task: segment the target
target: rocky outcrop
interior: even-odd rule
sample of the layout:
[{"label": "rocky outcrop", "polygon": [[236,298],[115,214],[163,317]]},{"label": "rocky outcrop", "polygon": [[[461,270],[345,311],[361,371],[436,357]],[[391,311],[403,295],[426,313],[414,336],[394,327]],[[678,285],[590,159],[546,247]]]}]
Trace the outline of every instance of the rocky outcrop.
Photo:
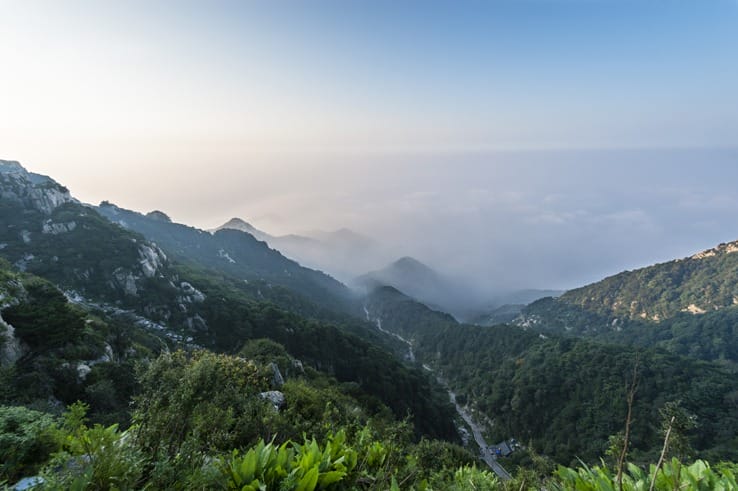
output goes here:
[{"label": "rocky outcrop", "polygon": [[84,363],[80,363],[76,365],[77,376],[80,381],[84,381],[89,374],[92,370],[92,369],[88,364]]},{"label": "rocky outcrop", "polygon": [[6,366],[14,363],[23,355],[20,342],[16,336],[13,326],[4,321],[0,313],[0,366]]},{"label": "rocky outcrop", "polygon": [[292,365],[293,369],[294,369],[301,374],[304,374],[305,370],[303,365],[301,361],[297,359],[293,359],[292,361]]},{"label": "rocky outcrop", "polygon": [[232,264],[236,264],[236,262],[230,255],[230,254],[223,249],[220,249],[218,252],[219,257],[226,260],[227,261]]},{"label": "rocky outcrop", "polygon": [[133,296],[137,295],[140,287],[139,282],[143,277],[147,278],[151,278],[157,275],[165,265],[167,258],[163,251],[154,244],[141,244],[138,249],[140,271],[132,271],[126,268],[120,267],[113,272],[112,284],[111,286],[119,288],[127,295]]},{"label": "rocky outcrop", "polygon": [[198,290],[188,282],[180,282],[180,288],[184,295],[178,298],[179,303],[201,303],[205,301],[206,297],[202,292]]},{"label": "rocky outcrop", "polygon": [[723,254],[730,254],[738,252],[738,240],[733,242],[719,244],[717,247],[700,252],[691,256],[690,259],[703,259],[717,256]]},{"label": "rocky outcrop", "polygon": [[0,198],[16,202],[49,215],[58,207],[73,200],[68,190],[48,177],[28,172],[17,162],[0,160]]},{"label": "rocky outcrop", "polygon": [[25,170],[18,161],[0,160],[0,173],[6,174],[17,173],[22,173],[26,172]]},{"label": "rocky outcrop", "polygon": [[136,277],[130,272],[121,267],[116,269],[113,273],[113,284],[124,291],[125,295],[136,296],[138,292],[138,288],[136,282]]},{"label": "rocky outcrop", "polygon": [[156,244],[146,245],[148,244],[142,244],[139,248],[140,263],[143,275],[148,278],[155,276],[157,272],[166,262],[167,258],[163,251],[156,246]]},{"label": "rocky outcrop", "polygon": [[206,331],[208,326],[206,321],[197,313],[195,316],[187,318],[184,324],[186,328],[192,331]]},{"label": "rocky outcrop", "polygon": [[259,395],[261,398],[270,402],[277,412],[286,402],[285,395],[280,391],[267,391],[265,392],[261,392]]},{"label": "rocky outcrop", "polygon": [[272,386],[276,388],[281,388],[285,382],[283,377],[276,363],[272,362],[269,366],[271,369],[273,374],[272,381]]},{"label": "rocky outcrop", "polygon": [[[189,309],[188,306],[192,304],[205,302],[206,297],[204,294],[193,286],[188,282],[181,282],[179,287],[175,286],[173,282],[169,284],[174,288],[178,288],[182,294],[177,296],[176,300],[179,310],[183,313],[187,313]],[[197,321],[200,326],[198,329],[207,327],[203,319],[201,322]],[[189,319],[188,321],[187,327],[193,328],[193,326],[189,324]]]},{"label": "rocky outcrop", "polygon": [[93,367],[98,364],[111,362],[114,358],[114,354],[111,346],[106,343],[103,354],[96,359],[78,362],[76,366],[77,376],[79,381],[84,381],[91,372]]},{"label": "rocky outcrop", "polygon": [[55,223],[50,220],[46,220],[42,226],[42,233],[45,234],[57,235],[65,233],[72,232],[77,227],[77,223],[74,221],[63,223]]},{"label": "rocky outcrop", "polygon": [[18,304],[20,300],[26,297],[26,292],[22,284],[17,280],[13,279],[0,285],[0,366],[4,366],[13,364],[24,354],[20,340],[15,335],[15,328],[4,320],[1,313],[4,309]]},{"label": "rocky outcrop", "polygon": [[167,214],[163,212],[158,210],[154,210],[146,214],[145,216],[150,219],[168,223],[171,223],[171,219]]},{"label": "rocky outcrop", "polygon": [[22,258],[14,263],[14,265],[19,271],[24,272],[26,271],[28,267],[28,263],[32,262],[35,258],[34,254],[25,254]]}]

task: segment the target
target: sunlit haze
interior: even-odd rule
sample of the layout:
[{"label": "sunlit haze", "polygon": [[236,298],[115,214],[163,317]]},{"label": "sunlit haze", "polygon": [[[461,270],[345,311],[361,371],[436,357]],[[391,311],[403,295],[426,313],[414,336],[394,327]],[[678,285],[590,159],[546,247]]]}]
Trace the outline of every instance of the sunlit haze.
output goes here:
[{"label": "sunlit haze", "polygon": [[18,160],[31,171],[51,175],[84,202],[111,201],[122,207],[142,211],[163,210],[176,221],[208,229],[237,216],[274,235],[347,227],[387,246],[397,257],[409,255],[487,288],[571,288],[619,271],[685,255],[738,237],[738,3],[734,0],[514,0],[506,1],[330,1],[198,2],[0,1],[0,158]]}]

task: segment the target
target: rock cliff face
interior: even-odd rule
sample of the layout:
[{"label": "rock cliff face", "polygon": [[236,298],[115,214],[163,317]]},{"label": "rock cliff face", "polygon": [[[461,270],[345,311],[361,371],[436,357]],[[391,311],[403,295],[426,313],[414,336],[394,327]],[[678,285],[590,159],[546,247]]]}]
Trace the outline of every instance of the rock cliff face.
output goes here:
[{"label": "rock cliff face", "polygon": [[15,331],[13,327],[4,320],[0,313],[0,366],[3,366],[15,363],[22,355],[22,349],[19,341],[15,335]]},{"label": "rock cliff face", "polygon": [[54,223],[51,219],[44,222],[42,229],[42,233],[46,234],[57,235],[70,232],[74,230],[77,225],[75,221],[72,221],[64,223]]},{"label": "rock cliff face", "polygon": [[133,296],[137,296],[142,280],[146,278],[164,277],[164,270],[168,262],[166,254],[155,244],[141,243],[138,248],[139,263],[132,267],[120,267],[113,271],[110,286],[122,290],[125,295]]},{"label": "rock cliff face", "polygon": [[[186,325],[187,319],[185,315],[173,318],[176,307],[174,300],[179,295],[183,303],[204,302],[204,295],[189,284],[182,283],[171,270],[167,256],[157,245],[130,231],[126,231],[102,218],[94,210],[72,198],[68,190],[50,178],[27,171],[18,162],[0,160],[0,244],[0,256],[13,264],[16,270],[42,276],[66,291],[74,291],[82,298],[92,301],[113,304],[128,308],[137,307],[144,314],[153,316],[157,322],[170,321],[179,325]],[[6,332],[3,338],[12,339],[12,329],[1,325]]]},{"label": "rock cliff face", "polygon": [[167,260],[167,257],[162,250],[157,247],[156,244],[142,244],[139,248],[140,263],[142,272],[145,277],[150,278],[155,276],[162,266],[164,266]]},{"label": "rock cliff face", "polygon": [[[351,298],[351,290],[324,273],[306,268],[282,255],[279,251],[271,249],[266,243],[256,239],[253,235],[234,229],[224,229],[211,233],[185,225],[172,222],[164,217],[162,212],[154,212],[144,215],[118,207],[108,202],[104,202],[96,209],[102,216],[125,229],[141,234],[148,240],[156,243],[165,249],[173,262],[197,263],[209,269],[249,282],[259,282],[266,288],[273,286],[285,288],[331,310],[352,308],[348,305]],[[186,307],[187,302],[179,302]]]},{"label": "rock cliff face", "polygon": [[28,172],[18,162],[12,161],[0,160],[0,199],[10,200],[39,211],[46,215],[50,215],[58,207],[73,200],[68,190],[48,177]]},{"label": "rock cliff face", "polygon": [[15,331],[14,327],[6,322],[2,316],[2,310],[18,303],[20,297],[22,297],[25,293],[21,284],[14,279],[10,278],[0,284],[0,366],[5,366],[15,363],[23,354],[22,347],[20,341],[15,335]]}]

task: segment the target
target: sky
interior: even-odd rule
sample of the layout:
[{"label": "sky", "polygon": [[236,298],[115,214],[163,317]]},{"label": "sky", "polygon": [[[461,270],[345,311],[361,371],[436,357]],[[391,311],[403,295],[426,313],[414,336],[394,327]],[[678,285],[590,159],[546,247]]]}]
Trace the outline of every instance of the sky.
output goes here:
[{"label": "sky", "polygon": [[309,1],[74,1],[0,0],[0,158],[19,160],[31,170],[51,175],[86,203],[106,199],[124,207],[144,211],[161,208],[177,221],[207,228],[238,215],[273,234],[350,227],[447,272],[462,275],[482,284],[567,289],[615,272],[690,253],[738,237],[738,150],[738,0],[709,0]]}]

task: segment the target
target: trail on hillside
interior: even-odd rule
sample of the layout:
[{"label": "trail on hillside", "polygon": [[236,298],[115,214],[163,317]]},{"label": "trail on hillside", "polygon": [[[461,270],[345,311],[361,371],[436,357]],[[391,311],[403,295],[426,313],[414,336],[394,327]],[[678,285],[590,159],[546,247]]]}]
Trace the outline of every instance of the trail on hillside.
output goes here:
[{"label": "trail on hillside", "polygon": [[[511,476],[497,461],[489,446],[483,436],[480,428],[474,421],[470,414],[461,406],[456,402],[456,395],[443,380],[438,377],[436,378],[444,387],[448,393],[450,400],[454,405],[457,412],[472,431],[474,439],[480,449],[480,457],[501,480],[510,480]],[[404,343],[408,346],[408,353],[405,357],[411,362],[415,363],[415,358],[411,341],[408,340],[396,333],[387,330],[382,327],[381,319],[377,317],[374,321],[376,326],[381,332],[394,337]],[[372,321],[368,308],[364,306],[367,321]],[[429,371],[434,371],[427,365],[423,365],[423,368]]]}]

